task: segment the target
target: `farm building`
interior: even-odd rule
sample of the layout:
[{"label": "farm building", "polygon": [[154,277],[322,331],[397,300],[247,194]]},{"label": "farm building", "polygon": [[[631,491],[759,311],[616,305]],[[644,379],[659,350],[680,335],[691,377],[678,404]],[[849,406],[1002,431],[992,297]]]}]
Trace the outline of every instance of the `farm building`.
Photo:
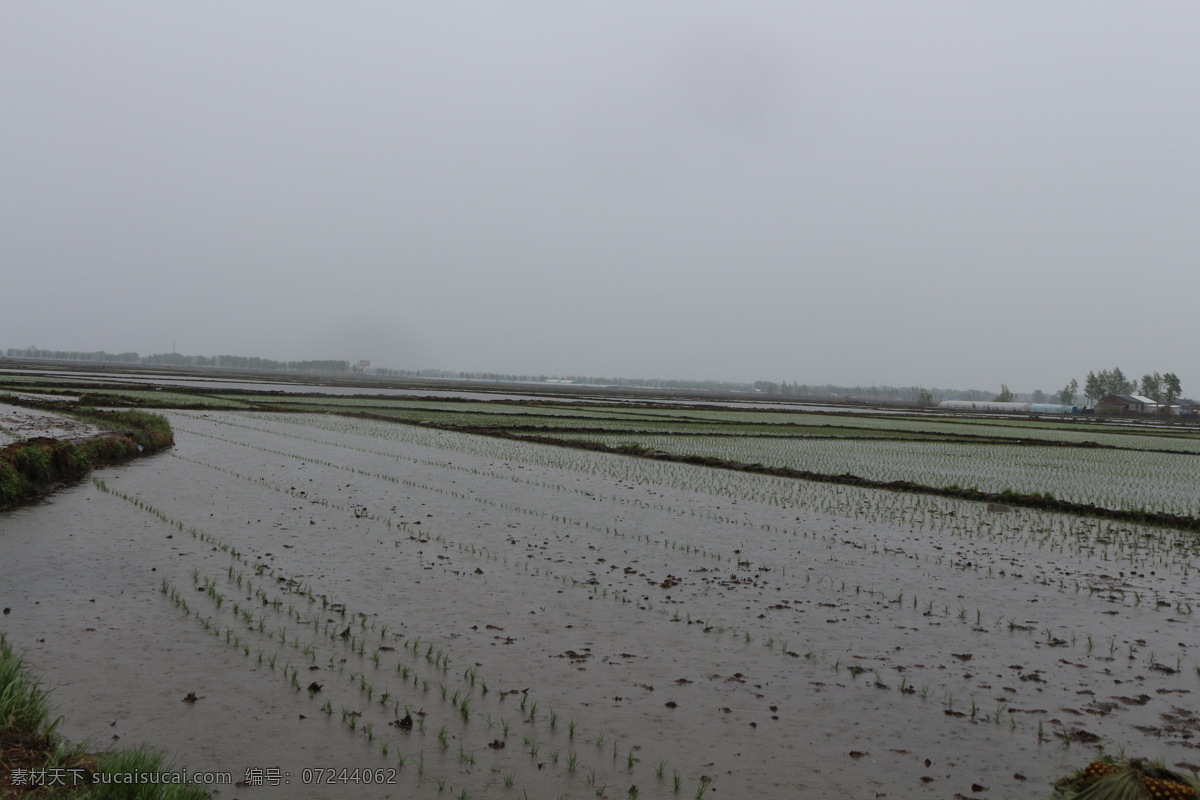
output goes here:
[{"label": "farm building", "polygon": [[1111,395],[1098,401],[1096,408],[1097,414],[1122,415],[1155,413],[1161,405],[1149,397],[1134,395]]},{"label": "farm building", "polygon": [[1200,401],[1183,398],[1178,398],[1171,407],[1172,414],[1177,416],[1192,417],[1200,416]]}]

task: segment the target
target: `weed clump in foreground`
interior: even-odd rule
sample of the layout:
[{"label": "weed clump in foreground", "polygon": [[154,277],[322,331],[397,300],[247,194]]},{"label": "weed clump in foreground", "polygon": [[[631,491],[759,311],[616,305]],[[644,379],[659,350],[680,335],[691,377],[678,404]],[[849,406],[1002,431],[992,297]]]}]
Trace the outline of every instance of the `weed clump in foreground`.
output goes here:
[{"label": "weed clump in foreground", "polygon": [[[144,747],[86,755],[81,746],[70,746],[54,733],[62,717],[53,717],[47,694],[39,680],[30,675],[21,659],[0,631],[0,763],[4,768],[0,773],[0,798],[60,798],[74,800],[211,800],[211,796],[198,786],[166,784],[128,784],[113,782],[91,782],[93,775],[173,772],[162,753]],[[48,786],[43,776],[62,775],[64,785]]]},{"label": "weed clump in foreground", "polygon": [[1120,761],[1107,758],[1101,761],[1095,761],[1074,775],[1063,778],[1056,782],[1053,800],[1150,800],[1160,798],[1164,800],[1191,800],[1198,797],[1199,781],[1168,770],[1160,763],[1131,759]]},{"label": "weed clump in foreground", "polygon": [[93,409],[75,411],[74,416],[91,421],[113,432],[109,435],[75,442],[39,437],[12,444],[0,451],[0,510],[35,499],[58,483],[79,479],[96,467],[119,463],[142,454],[153,453],[173,445],[173,433],[166,418],[160,415],[137,411],[104,412]]}]

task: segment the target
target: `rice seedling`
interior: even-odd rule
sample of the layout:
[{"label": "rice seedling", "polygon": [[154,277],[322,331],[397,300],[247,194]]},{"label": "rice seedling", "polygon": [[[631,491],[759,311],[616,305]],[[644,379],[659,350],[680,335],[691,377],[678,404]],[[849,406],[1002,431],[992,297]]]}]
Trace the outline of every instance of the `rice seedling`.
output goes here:
[{"label": "rice seedling", "polygon": [[23,660],[7,641],[5,633],[0,630],[0,716],[5,722],[5,727],[16,732],[34,733],[51,738],[63,718],[52,718],[50,705],[39,681],[27,674]]}]

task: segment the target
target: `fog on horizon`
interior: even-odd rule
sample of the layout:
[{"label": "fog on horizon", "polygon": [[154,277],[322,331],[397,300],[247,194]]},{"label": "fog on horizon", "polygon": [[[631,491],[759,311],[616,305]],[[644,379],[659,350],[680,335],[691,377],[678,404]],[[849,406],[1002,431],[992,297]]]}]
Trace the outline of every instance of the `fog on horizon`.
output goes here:
[{"label": "fog on horizon", "polygon": [[1199,6],[1069,1],[1055,4],[762,2],[757,4],[577,3],[58,2],[13,0],[0,6],[0,254],[8,300],[0,317],[0,352],[9,347],[253,355],[276,359],[369,359],[381,366],[513,373],[902,385],[1056,391],[1071,378],[1117,364],[1135,379],[1150,371],[1177,372],[1186,395],[1200,395],[1193,308],[1200,293],[1200,100]]}]

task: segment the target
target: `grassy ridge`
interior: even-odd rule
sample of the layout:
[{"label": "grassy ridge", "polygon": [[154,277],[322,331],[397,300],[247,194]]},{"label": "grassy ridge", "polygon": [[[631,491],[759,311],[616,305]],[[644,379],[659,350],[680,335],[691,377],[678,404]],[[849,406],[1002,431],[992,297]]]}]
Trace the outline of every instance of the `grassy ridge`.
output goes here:
[{"label": "grassy ridge", "polygon": [[12,444],[0,451],[0,510],[35,499],[57,484],[78,479],[97,467],[123,462],[139,455],[152,453],[174,445],[173,432],[163,416],[137,411],[106,412],[84,408],[73,415],[112,431],[111,435],[75,442],[39,437]]}]

